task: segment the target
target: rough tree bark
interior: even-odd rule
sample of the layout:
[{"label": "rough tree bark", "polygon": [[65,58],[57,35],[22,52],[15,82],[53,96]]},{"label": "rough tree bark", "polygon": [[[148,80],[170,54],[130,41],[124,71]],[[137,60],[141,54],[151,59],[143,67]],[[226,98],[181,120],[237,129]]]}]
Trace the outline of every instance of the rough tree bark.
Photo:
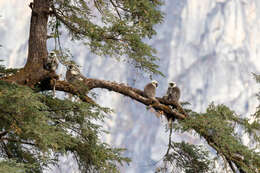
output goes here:
[{"label": "rough tree bark", "polygon": [[31,3],[30,6],[32,10],[32,14],[31,18],[30,27],[29,44],[28,57],[25,67],[26,68],[35,70],[36,69],[43,69],[42,65],[46,59],[47,55],[47,44],[46,46],[47,38],[47,25],[49,13],[49,0],[35,0],[34,3]]},{"label": "rough tree bark", "polygon": [[34,2],[29,5],[32,11],[30,26],[29,38],[28,55],[26,65],[21,69],[16,74],[5,79],[7,81],[14,82],[22,85],[26,85],[32,88],[36,85],[35,84],[47,78],[57,78],[58,76],[52,73],[52,74],[48,71],[43,68],[43,65],[46,60],[48,54],[47,49],[47,25],[49,14],[49,8],[50,0],[34,0]]}]

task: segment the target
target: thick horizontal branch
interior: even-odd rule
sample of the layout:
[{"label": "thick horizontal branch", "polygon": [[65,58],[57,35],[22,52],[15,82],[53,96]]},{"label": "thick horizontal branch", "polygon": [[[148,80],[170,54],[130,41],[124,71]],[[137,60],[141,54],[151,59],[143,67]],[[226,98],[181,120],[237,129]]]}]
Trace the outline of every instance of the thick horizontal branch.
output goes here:
[{"label": "thick horizontal branch", "polygon": [[[153,105],[152,106],[153,108],[158,111],[162,111],[167,117],[167,118],[171,117],[179,119],[185,119],[187,116],[179,104],[177,103],[172,102],[168,102],[165,100],[161,98],[157,98],[158,102],[155,102],[151,99],[144,96],[144,92],[138,89],[130,87],[122,83],[119,84],[119,83],[102,80],[87,78],[86,77],[83,83],[87,88],[89,90],[91,90],[95,88],[101,88],[116,92],[129,97],[147,106]],[[72,85],[65,81],[57,81],[56,84],[56,88],[57,90],[67,92],[76,95],[81,95],[78,93],[82,93],[79,88]],[[81,100],[83,98],[83,101],[89,102],[87,101],[91,98],[85,96],[86,98],[81,96]],[[178,111],[178,112],[170,108],[168,105],[172,106],[178,110],[182,110],[183,111]]]},{"label": "thick horizontal branch", "polygon": [[55,84],[55,86],[56,90],[63,91],[67,93],[74,94],[72,95],[77,95],[82,101],[93,104],[96,104],[91,98],[86,95],[80,94],[83,92],[80,89],[65,81],[57,81],[51,80],[50,83],[51,85],[49,89],[53,88]]},{"label": "thick horizontal branch", "polygon": [[[90,90],[94,88],[104,88],[112,91],[117,92],[136,100],[148,106],[151,105],[157,110],[162,111],[167,114],[169,115],[173,115],[175,117],[179,119],[186,119],[184,118],[188,116],[178,102],[170,102],[162,98],[157,97],[156,99],[160,102],[152,104],[153,100],[146,97],[143,91],[135,88],[130,87],[124,84],[123,83],[119,84],[115,82],[111,82],[103,80],[93,79],[89,78],[85,80],[85,84],[87,85]],[[175,111],[168,106],[166,105],[170,105],[177,109],[180,112]]]}]

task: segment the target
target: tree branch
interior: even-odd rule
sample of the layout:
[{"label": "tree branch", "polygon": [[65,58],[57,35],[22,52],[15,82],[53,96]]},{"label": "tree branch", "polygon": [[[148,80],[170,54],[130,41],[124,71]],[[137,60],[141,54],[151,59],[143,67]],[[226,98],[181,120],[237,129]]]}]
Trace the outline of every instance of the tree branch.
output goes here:
[{"label": "tree branch", "polygon": [[112,5],[115,9],[117,13],[119,18],[121,19],[121,16],[118,10],[116,4],[112,1],[114,0],[110,0],[110,1]]},{"label": "tree branch", "polygon": [[[65,16],[60,15],[56,10],[54,6],[52,6],[54,16],[60,21],[70,30],[77,34],[84,36],[88,35],[89,34],[85,31],[81,30],[72,24],[68,21],[66,21]],[[125,42],[127,41],[118,38],[112,35],[107,35],[103,34],[102,36],[104,40],[111,40]]]},{"label": "tree branch", "polygon": [[[232,158],[232,156],[222,151],[226,151],[222,149],[221,150],[217,143],[207,136],[202,135],[207,142],[209,146],[210,146],[219,153],[221,153],[222,156],[223,154],[223,156],[227,161],[229,164],[229,165],[233,172],[236,170],[233,165],[232,163],[234,163],[237,168],[238,169],[240,173],[245,173],[245,172],[241,166],[241,164],[236,160]],[[196,132],[200,134],[196,129],[194,129]],[[245,165],[249,167],[248,165],[243,162]]]},{"label": "tree branch", "polygon": [[29,145],[35,146],[35,144],[30,142],[19,140],[5,137],[3,138],[1,138],[0,141],[7,141],[12,142],[16,142]]},{"label": "tree branch", "polygon": [[[95,101],[86,95],[83,95],[81,89],[71,84],[66,81],[56,81],[56,82],[55,86],[56,90],[61,91],[75,95],[77,95],[82,101],[93,104],[96,104]],[[50,83],[50,88],[48,89],[52,89],[54,86],[54,80],[51,80]]]},{"label": "tree branch", "polygon": [[[144,92],[138,89],[130,87],[122,83],[119,84],[119,83],[102,80],[95,79],[89,78],[85,78],[83,82],[83,83],[88,90],[89,91],[95,88],[101,88],[116,92],[129,97],[147,106],[153,105],[152,106],[153,108],[158,111],[163,111],[163,112],[167,118],[172,117],[179,119],[185,119],[187,116],[187,114],[183,114],[182,112],[178,112],[172,109],[167,105],[169,105],[173,106],[175,108],[182,107],[177,103],[173,103],[168,102],[161,98],[156,99],[160,102],[153,103],[155,102],[151,99],[144,96]],[[56,90],[62,91],[70,93],[74,95],[78,95],[82,100],[86,102],[95,103],[92,99],[85,95],[82,95],[83,91],[82,91],[81,87],[77,87],[65,81],[57,81],[56,84]],[[51,85],[49,89],[53,87],[54,83],[51,83]]]}]

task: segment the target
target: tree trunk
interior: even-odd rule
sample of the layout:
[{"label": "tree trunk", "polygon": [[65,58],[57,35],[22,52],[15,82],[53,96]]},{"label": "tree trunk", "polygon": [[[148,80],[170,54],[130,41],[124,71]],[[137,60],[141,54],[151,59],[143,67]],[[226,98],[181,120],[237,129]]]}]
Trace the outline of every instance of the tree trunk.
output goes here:
[{"label": "tree trunk", "polygon": [[31,10],[32,8],[32,13],[30,25],[29,41],[28,52],[28,56],[27,61],[25,67],[13,76],[9,77],[6,81],[14,81],[18,84],[22,84],[22,85],[26,84],[27,86],[34,87],[35,84],[44,79],[48,76],[50,76],[50,72],[44,69],[44,63],[46,60],[48,55],[47,48],[47,23],[48,21],[50,0],[35,0],[30,4]]},{"label": "tree trunk", "polygon": [[30,5],[32,9],[32,13],[30,25],[29,46],[27,64],[26,62],[25,68],[36,69],[41,69],[43,68],[43,64],[47,57],[47,44],[46,46],[47,38],[47,25],[49,13],[49,0],[34,0],[34,3]]}]

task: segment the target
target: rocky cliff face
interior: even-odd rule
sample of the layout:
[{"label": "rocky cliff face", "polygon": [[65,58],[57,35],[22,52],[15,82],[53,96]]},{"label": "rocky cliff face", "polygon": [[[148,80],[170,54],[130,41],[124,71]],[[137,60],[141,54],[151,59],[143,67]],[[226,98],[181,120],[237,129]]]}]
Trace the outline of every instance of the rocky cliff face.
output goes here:
[{"label": "rocky cliff face", "polygon": [[[165,22],[157,27],[158,35],[149,42],[157,49],[160,58],[160,70],[166,75],[166,79],[156,75],[154,78],[159,81],[157,96],[165,95],[168,81],[175,81],[180,87],[182,91],[181,101],[187,101],[191,103],[191,108],[199,112],[203,112],[209,103],[213,101],[218,104],[223,103],[229,106],[242,116],[247,116],[254,112],[257,102],[255,97],[258,87],[252,77],[251,72],[260,72],[260,38],[260,2],[256,0],[210,0],[206,1],[190,0],[167,0],[162,8],[166,15]],[[113,108],[116,113],[109,118],[104,126],[112,133],[103,138],[114,146],[129,148],[125,154],[134,160],[131,164],[122,168],[122,172],[137,173],[152,172],[156,166],[156,162],[166,153],[167,139],[167,132],[165,132],[165,123],[158,119],[142,105],[130,99],[114,93],[96,90],[99,94],[98,101],[101,105]],[[0,2],[0,22],[1,48],[0,57],[4,59],[7,66],[12,67],[21,67],[25,62],[27,51],[27,44],[29,28],[30,8],[21,1],[10,0]],[[66,41],[64,47],[70,47],[76,60],[82,67],[82,72],[87,76],[127,83],[133,87],[142,88],[149,81],[148,76],[131,68],[126,64],[119,63],[112,59],[96,57],[80,44],[72,45]],[[53,172],[76,172],[75,164],[69,159],[61,158],[60,168],[54,168]],[[183,136],[175,135],[174,139],[178,141],[182,139],[191,140],[190,136]],[[59,72],[64,73],[62,67]]]}]

